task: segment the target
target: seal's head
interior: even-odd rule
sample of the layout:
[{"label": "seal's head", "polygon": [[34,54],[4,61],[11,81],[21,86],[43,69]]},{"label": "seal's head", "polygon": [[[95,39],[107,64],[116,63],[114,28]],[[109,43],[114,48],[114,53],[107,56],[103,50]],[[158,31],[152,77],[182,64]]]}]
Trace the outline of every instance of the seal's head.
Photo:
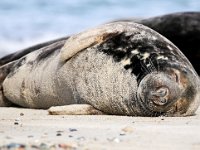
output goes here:
[{"label": "seal's head", "polygon": [[200,100],[200,93],[198,85],[199,81],[198,75],[197,77],[194,72],[193,72],[189,69],[180,66],[177,68],[175,67],[165,68],[165,70],[160,72],[153,72],[145,76],[141,81],[138,88],[137,95],[140,100],[142,106],[144,111],[145,115],[154,116],[164,115],[165,116],[184,116],[193,115],[197,108]]}]

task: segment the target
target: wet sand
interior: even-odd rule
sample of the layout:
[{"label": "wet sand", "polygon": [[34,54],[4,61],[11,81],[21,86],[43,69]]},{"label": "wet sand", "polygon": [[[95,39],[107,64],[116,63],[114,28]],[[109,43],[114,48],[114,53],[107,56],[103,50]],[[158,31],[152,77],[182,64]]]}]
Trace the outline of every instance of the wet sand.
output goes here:
[{"label": "wet sand", "polygon": [[187,117],[138,117],[116,116],[110,116],[106,115],[98,116],[56,116],[48,115],[47,111],[43,110],[39,110],[16,108],[4,108],[0,108],[0,149],[36,149],[96,149],[103,149],[107,150],[114,149],[122,149],[153,150],[157,149],[164,150],[200,150],[200,108],[195,116]]}]

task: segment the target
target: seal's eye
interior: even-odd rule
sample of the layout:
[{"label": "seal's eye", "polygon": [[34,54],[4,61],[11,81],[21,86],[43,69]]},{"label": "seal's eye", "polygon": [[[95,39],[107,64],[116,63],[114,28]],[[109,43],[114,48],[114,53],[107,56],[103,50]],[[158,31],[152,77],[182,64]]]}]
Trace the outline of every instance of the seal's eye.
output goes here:
[{"label": "seal's eye", "polygon": [[169,92],[168,88],[164,87],[162,87],[160,88],[155,91],[151,91],[151,96],[153,103],[160,106],[164,105],[168,102],[168,98]]},{"label": "seal's eye", "polygon": [[180,76],[176,73],[174,73],[175,79],[175,80],[178,84],[180,80]]},{"label": "seal's eye", "polygon": [[172,68],[169,72],[170,75],[175,82],[179,84],[181,79],[180,74],[181,73],[177,70],[173,69]]}]

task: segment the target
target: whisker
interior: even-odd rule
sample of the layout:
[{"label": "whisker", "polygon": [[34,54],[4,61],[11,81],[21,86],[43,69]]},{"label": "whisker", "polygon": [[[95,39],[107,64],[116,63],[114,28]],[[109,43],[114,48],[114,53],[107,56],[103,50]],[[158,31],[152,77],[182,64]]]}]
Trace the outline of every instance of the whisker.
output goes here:
[{"label": "whisker", "polygon": [[156,71],[156,72],[160,69],[158,68],[157,70],[151,59],[150,57],[149,60],[152,71]]}]

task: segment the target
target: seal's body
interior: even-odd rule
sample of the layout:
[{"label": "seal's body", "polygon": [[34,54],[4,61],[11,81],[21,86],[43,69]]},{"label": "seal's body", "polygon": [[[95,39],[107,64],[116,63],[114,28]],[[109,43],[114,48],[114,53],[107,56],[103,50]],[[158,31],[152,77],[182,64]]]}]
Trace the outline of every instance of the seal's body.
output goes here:
[{"label": "seal's body", "polygon": [[89,30],[73,36],[66,40],[64,47],[63,42],[51,45],[28,54],[18,60],[5,65],[0,68],[4,101],[8,101],[21,106],[31,108],[48,108],[52,106],[57,106],[73,104],[88,104],[101,111],[107,114],[139,116],[157,116],[161,115],[172,116],[185,116],[194,114],[199,105],[200,97],[199,77],[185,56],[169,41],[154,31],[142,25],[125,22],[118,22],[104,25],[94,29]]}]

